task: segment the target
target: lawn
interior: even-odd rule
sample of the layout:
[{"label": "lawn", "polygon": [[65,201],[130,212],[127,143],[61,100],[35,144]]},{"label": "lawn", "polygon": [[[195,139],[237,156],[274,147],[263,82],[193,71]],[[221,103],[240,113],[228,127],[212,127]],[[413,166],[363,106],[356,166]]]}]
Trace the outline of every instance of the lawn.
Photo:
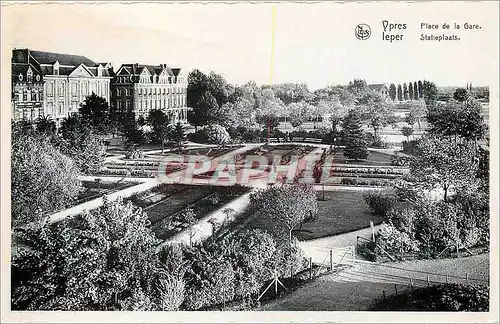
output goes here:
[{"label": "lawn", "polygon": [[[362,191],[346,191],[333,191],[325,192],[325,201],[321,201],[322,193],[318,191],[318,207],[319,211],[316,219],[303,224],[301,229],[294,231],[294,235],[301,241],[308,240],[345,233],[369,227],[372,220],[375,226],[383,222],[383,218],[373,214],[371,210],[364,200]],[[239,216],[227,231],[238,231],[248,229],[254,229],[269,230],[270,222],[264,215],[256,216],[249,211]]]},{"label": "lawn", "polygon": [[356,161],[347,159],[343,154],[343,149],[337,149],[336,153],[333,155],[334,159],[334,164],[346,164],[369,165],[383,165],[387,166],[391,165],[392,157],[391,155],[375,151],[369,151],[368,160],[362,160]]},{"label": "lawn", "polygon": [[[373,214],[371,210],[364,200],[362,191],[331,191],[325,193],[325,201],[318,200],[318,207],[319,211],[316,219],[303,224],[301,230],[294,231],[295,236],[300,240],[310,240],[322,237],[340,234],[357,230],[364,228],[369,227],[371,220],[376,225],[382,223],[383,218]],[[321,192],[318,192],[318,197],[322,196]]]}]

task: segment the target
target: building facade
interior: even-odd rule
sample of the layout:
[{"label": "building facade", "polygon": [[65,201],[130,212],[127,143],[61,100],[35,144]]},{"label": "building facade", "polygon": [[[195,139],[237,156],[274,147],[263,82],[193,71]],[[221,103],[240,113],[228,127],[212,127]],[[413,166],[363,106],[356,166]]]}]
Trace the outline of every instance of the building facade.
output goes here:
[{"label": "building facade", "polygon": [[112,66],[108,63],[96,63],[84,56],[63,54],[22,49],[14,49],[12,60],[12,92],[13,114],[14,120],[24,119],[34,121],[38,118],[44,116],[49,117],[59,125],[62,119],[78,111],[80,104],[84,102],[85,98],[93,93],[106,99],[110,103],[110,82],[113,75]]},{"label": "building facade", "polygon": [[150,110],[162,110],[165,114],[171,118],[172,123],[180,122],[187,123],[187,79],[179,68],[170,68],[165,64],[161,64],[156,66],[136,64],[124,64],[117,70],[116,74],[111,83],[111,104],[115,106],[118,111],[134,111],[136,118],[142,117],[147,118]]},{"label": "building facade", "polygon": [[384,83],[385,84],[370,84],[368,85],[369,89],[370,89],[379,93],[384,97],[389,97],[389,91],[390,87],[388,84]]}]

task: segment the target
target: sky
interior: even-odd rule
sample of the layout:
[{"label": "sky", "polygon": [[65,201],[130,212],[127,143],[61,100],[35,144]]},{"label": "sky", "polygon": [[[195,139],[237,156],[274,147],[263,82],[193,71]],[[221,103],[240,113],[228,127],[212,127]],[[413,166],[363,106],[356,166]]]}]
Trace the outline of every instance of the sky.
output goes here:
[{"label": "sky", "polygon": [[[333,84],[346,84],[355,78],[363,78],[369,83],[400,83],[424,79],[433,81],[439,86],[465,85],[467,81],[477,85],[488,85],[497,66],[493,60],[498,54],[497,42],[498,36],[498,12],[496,2],[473,4],[464,2],[451,5],[444,3],[284,3],[238,4],[122,3],[98,3],[8,4],[2,4],[2,46],[6,46],[84,55],[97,62],[111,62],[116,70],[123,63],[166,64],[189,71],[194,68],[221,73],[229,82],[241,84],[253,80],[260,84],[288,82],[304,82],[311,90]],[[444,31],[420,30],[422,22],[441,25],[445,23],[476,23],[481,25],[481,30],[461,30],[457,32],[461,41],[425,42],[419,40],[421,32],[440,34]],[[382,20],[397,23],[407,23],[407,29],[402,31],[403,40],[391,43],[382,40]],[[358,23],[366,23],[372,28],[372,36],[366,40],[356,39],[354,29]],[[273,7],[276,11],[274,47],[274,62],[271,64]]]}]

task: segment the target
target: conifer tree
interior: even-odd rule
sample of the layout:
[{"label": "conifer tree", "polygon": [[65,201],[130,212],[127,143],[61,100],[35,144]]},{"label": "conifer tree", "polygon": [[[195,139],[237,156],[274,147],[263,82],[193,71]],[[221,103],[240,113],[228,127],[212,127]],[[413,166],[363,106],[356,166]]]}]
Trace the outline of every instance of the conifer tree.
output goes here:
[{"label": "conifer tree", "polygon": [[344,156],[350,159],[358,160],[362,159],[366,159],[368,156],[367,143],[364,132],[361,127],[362,127],[361,117],[359,113],[355,110],[351,110],[344,120],[343,126],[343,130],[345,145]]}]

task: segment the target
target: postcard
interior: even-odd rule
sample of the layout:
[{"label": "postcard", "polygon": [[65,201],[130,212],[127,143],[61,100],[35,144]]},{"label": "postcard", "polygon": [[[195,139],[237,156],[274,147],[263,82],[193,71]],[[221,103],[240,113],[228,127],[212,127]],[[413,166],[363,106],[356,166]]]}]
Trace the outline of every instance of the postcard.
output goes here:
[{"label": "postcard", "polygon": [[104,1],[2,1],[2,104],[1,108],[2,250],[2,323],[170,323],[423,322],[427,323],[498,322],[498,243],[499,13],[498,2],[375,2],[336,2],[154,1],[148,2]]}]

